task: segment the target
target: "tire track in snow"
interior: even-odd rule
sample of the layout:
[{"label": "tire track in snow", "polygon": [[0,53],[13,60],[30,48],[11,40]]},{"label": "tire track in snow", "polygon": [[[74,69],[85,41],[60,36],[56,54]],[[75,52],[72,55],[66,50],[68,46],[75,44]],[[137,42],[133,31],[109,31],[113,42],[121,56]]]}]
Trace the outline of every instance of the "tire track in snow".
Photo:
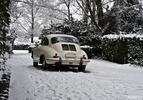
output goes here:
[{"label": "tire track in snow", "polygon": [[[142,96],[143,93],[142,80],[137,79],[138,77],[143,75],[143,74],[138,71],[130,69],[129,71],[128,68],[122,69],[119,65],[118,67],[116,63],[117,68],[113,68],[115,67],[109,63],[108,62],[108,66],[103,66],[107,63],[102,64],[102,61],[95,60],[94,62],[92,61],[87,67],[90,73],[83,73],[79,72],[77,73],[70,71],[72,72],[56,72],[42,71],[42,69],[38,68],[32,67],[32,59],[27,57],[30,57],[30,54],[20,56],[18,55],[14,55],[14,59],[11,60],[15,62],[14,63],[18,62],[19,64],[20,65],[12,64],[13,72],[17,73],[14,76],[17,78],[14,78],[12,86],[14,86],[16,90],[12,90],[16,91],[14,95],[19,98],[17,99],[10,99],[13,100],[24,100],[28,99],[35,100],[125,100],[129,99],[126,97],[134,96],[139,95],[137,96]],[[17,96],[17,93],[22,94],[22,99]],[[21,89],[17,88],[17,84],[19,85]],[[23,73],[21,73],[17,71],[21,71]],[[108,67],[111,65],[113,67]],[[135,71],[135,76],[134,74]]]},{"label": "tire track in snow", "polygon": [[[103,85],[105,85],[106,88],[106,84],[110,84],[110,82],[101,85],[99,81],[103,81],[103,80],[94,76],[95,74],[76,73],[70,72],[45,72],[41,71],[37,73],[35,74],[35,73],[31,76],[38,76],[40,77],[33,77],[34,82],[36,78],[37,90],[40,92],[38,92],[39,94],[42,90],[42,93],[47,93],[48,96],[49,94],[49,98],[53,99],[57,98],[63,100],[63,99],[76,100],[84,100],[82,99],[88,100],[92,100],[96,98],[94,97],[101,99],[106,99],[109,97],[106,95],[110,95],[110,97],[115,98],[118,100],[120,100],[120,99],[115,97],[115,94],[113,97],[113,92],[108,90],[109,92],[108,94],[105,87],[104,89],[102,86]],[[92,78],[96,80],[87,79],[90,77],[94,77]],[[71,75],[68,75],[69,74]],[[51,76],[52,75],[54,76]],[[45,88],[47,89],[44,89]]]},{"label": "tire track in snow", "polygon": [[[34,87],[38,87],[35,90],[35,94],[38,95],[43,93],[47,93],[51,99],[56,98],[59,100],[64,100],[62,99],[68,100],[66,99],[71,100],[82,100],[84,99],[89,100],[93,100],[90,96],[90,94],[88,92],[89,87],[91,90],[92,88],[90,87],[91,85],[87,87],[84,87],[87,85],[83,82],[85,81],[82,75],[84,75],[84,73],[80,73],[66,72],[45,72],[41,71],[41,72],[34,74],[36,73],[32,73],[30,77],[31,77],[33,81],[36,86]],[[53,76],[49,75],[52,74],[53,74]],[[92,95],[93,97],[95,96],[93,95]],[[37,76],[39,77],[34,77]],[[39,91],[38,93],[36,92]],[[64,76],[66,77],[63,77]],[[82,80],[84,81],[81,81]],[[44,88],[46,89],[43,89]]]}]

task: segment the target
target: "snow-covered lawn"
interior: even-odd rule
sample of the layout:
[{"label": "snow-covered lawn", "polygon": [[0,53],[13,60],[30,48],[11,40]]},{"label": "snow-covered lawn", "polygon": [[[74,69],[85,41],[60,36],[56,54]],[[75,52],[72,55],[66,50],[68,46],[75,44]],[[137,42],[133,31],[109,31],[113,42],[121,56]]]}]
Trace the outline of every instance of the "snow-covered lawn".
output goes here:
[{"label": "snow-covered lawn", "polygon": [[31,55],[27,52],[29,51],[14,51],[14,56],[13,54],[12,58],[7,61],[7,67],[8,65],[11,69],[11,79],[9,95],[9,100],[143,100],[143,69],[133,67],[128,64],[124,65],[121,65],[101,60],[96,60],[94,59],[90,61],[87,66],[86,71],[85,73],[73,70],[65,72],[64,71],[60,72],[44,71],[40,67],[36,68],[32,66],[32,62]]}]

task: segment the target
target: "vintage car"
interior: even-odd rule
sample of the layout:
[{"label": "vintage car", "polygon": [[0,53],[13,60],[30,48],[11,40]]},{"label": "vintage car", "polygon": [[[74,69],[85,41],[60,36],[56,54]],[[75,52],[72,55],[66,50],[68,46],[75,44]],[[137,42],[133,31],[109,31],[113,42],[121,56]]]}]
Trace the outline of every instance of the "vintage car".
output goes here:
[{"label": "vintage car", "polygon": [[80,48],[79,42],[77,38],[73,36],[69,35],[61,34],[52,34],[44,37],[41,42],[41,45],[37,46],[38,47],[33,48],[32,53],[33,62],[33,66],[38,66],[38,64],[42,64],[43,70],[47,69],[48,68],[52,69],[51,68],[55,70],[55,69],[66,68],[77,67],[78,69],[78,71],[80,71],[84,72],[87,64],[89,61],[89,60],[86,53]]}]

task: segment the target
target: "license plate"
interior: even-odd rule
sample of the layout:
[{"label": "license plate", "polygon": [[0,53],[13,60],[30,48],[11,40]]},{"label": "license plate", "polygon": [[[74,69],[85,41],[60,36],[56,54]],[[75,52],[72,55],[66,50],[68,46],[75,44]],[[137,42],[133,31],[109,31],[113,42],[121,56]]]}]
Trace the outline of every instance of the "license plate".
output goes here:
[{"label": "license plate", "polygon": [[77,56],[74,54],[66,54],[66,56],[65,54],[66,58],[75,58]]},{"label": "license plate", "polygon": [[68,63],[72,65],[73,63],[74,62],[70,62]]}]

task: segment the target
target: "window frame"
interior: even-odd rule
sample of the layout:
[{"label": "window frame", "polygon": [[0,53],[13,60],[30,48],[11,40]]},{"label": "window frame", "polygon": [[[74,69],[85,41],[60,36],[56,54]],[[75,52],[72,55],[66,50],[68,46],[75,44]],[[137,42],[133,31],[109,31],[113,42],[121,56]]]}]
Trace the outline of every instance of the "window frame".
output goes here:
[{"label": "window frame", "polygon": [[45,36],[42,40],[41,45],[45,45],[48,46],[49,44],[49,39],[46,37]]},{"label": "window frame", "polygon": [[[58,36],[56,37],[52,37],[51,40],[52,45],[53,44],[61,42],[74,43],[79,45],[79,40],[75,38],[71,37],[62,36]],[[59,38],[63,39],[61,38],[65,39],[66,38],[76,40],[75,43],[73,40],[72,42],[68,41],[59,41],[57,40],[58,38],[61,39]],[[55,39],[55,40],[54,41],[54,39]]]}]

